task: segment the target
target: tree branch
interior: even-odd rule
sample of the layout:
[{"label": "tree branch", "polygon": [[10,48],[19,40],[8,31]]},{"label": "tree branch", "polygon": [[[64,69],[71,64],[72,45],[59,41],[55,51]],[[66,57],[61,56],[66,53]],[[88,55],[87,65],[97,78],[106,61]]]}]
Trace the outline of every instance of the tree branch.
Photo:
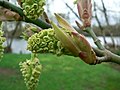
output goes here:
[{"label": "tree branch", "polygon": [[64,2],[67,7],[71,10],[76,17],[80,20],[80,18],[77,14],[68,4]]},{"label": "tree branch", "polygon": [[105,34],[104,29],[101,24],[101,21],[100,23],[98,16],[97,15],[96,4],[94,0],[94,6],[95,18],[98,24],[100,29],[103,36],[104,43],[107,44],[105,37]]},{"label": "tree branch", "polygon": [[97,53],[99,53],[104,56],[100,57],[97,57],[97,63],[95,64],[99,64],[101,62],[113,62],[119,64],[120,64],[120,56],[117,55],[113,53],[108,50],[103,46],[98,38],[90,27],[88,28],[86,28],[85,31],[90,34],[94,41],[96,45],[97,45],[100,50],[97,50]]},{"label": "tree branch", "polygon": [[101,42],[97,37],[96,35],[91,28],[92,27],[89,27],[84,30],[89,34],[90,34],[94,41],[94,42],[100,50],[105,50],[105,48],[101,43]]},{"label": "tree branch", "polygon": [[18,13],[22,18],[22,21],[26,21],[25,22],[34,24],[42,28],[43,29],[51,28],[51,25],[47,23],[40,19],[34,20],[32,20],[26,17],[23,12],[21,8],[14,5],[8,2],[9,1],[0,0],[0,6],[4,6],[3,7],[11,10]]},{"label": "tree branch", "polygon": [[120,64],[120,56],[117,55],[113,53],[108,50],[106,50],[102,53],[106,55],[102,57],[97,57],[97,61],[102,63],[103,62],[111,62],[115,63]]}]

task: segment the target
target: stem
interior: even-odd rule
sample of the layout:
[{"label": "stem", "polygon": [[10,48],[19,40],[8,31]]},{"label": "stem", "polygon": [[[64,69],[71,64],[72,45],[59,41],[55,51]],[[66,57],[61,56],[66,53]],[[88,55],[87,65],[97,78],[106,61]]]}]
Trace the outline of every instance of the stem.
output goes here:
[{"label": "stem", "polygon": [[42,29],[46,29],[51,28],[51,25],[47,23],[40,19],[32,20],[28,18],[24,15],[23,10],[21,8],[14,5],[8,2],[9,1],[0,0],[0,6],[4,6],[3,7],[11,10],[18,13],[23,19],[22,20],[28,23],[32,23],[42,28]]},{"label": "stem", "polygon": [[106,51],[106,52],[109,57],[108,61],[113,62],[115,63],[120,64],[120,56],[117,55],[107,50]]},{"label": "stem", "polygon": [[[103,45],[102,45],[100,41],[97,37],[93,31],[90,27],[89,27],[85,29],[86,32],[90,34],[93,39],[95,43],[98,47],[100,50],[98,51],[96,51],[102,55],[104,56],[102,57],[97,57],[98,63],[101,62],[113,62],[119,64],[120,64],[120,56],[117,55],[113,53],[108,50],[107,51]],[[102,51],[101,52],[101,50],[102,50]]]},{"label": "stem", "polygon": [[101,57],[97,57],[97,60],[100,62],[113,62],[119,64],[120,64],[120,56],[117,55],[107,50],[106,50],[102,53],[105,53],[105,56]]},{"label": "stem", "polygon": [[34,58],[38,56],[37,55],[36,53],[31,53],[31,60],[34,61]]},{"label": "stem", "polygon": [[89,27],[85,29],[86,32],[90,34],[94,41],[94,42],[100,50],[105,50],[105,48],[101,43],[101,42],[98,38],[90,27]]}]

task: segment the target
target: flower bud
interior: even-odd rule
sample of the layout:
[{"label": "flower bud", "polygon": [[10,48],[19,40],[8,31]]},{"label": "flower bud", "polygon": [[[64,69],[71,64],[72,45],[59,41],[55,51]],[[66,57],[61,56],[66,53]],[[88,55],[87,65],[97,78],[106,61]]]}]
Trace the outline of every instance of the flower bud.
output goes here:
[{"label": "flower bud", "polygon": [[38,16],[41,16],[44,10],[43,6],[45,5],[45,0],[23,0],[21,1],[22,3],[23,12],[28,18],[32,19],[36,19],[40,17]]},{"label": "flower bud", "polygon": [[78,0],[77,3],[78,12],[80,17],[83,24],[83,28],[90,27],[91,25],[92,11],[92,7],[91,0]]},{"label": "flower bud", "polygon": [[74,56],[78,56],[79,57],[85,62],[89,64],[95,64],[96,60],[96,56],[89,43],[84,36],[80,34],[71,26],[69,24],[66,20],[59,16],[60,15],[55,14],[60,26],[62,27],[60,28],[52,22],[51,23],[55,31],[56,36],[59,41],[60,39],[60,41],[64,47],[70,51]]}]

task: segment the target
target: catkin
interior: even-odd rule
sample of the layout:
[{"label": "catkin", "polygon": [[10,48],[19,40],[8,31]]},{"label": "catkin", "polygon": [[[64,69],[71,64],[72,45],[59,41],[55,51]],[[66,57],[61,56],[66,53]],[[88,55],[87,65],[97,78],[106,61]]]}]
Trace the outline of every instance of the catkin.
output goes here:
[{"label": "catkin", "polygon": [[3,56],[4,48],[3,43],[5,42],[5,38],[3,36],[3,32],[1,28],[1,23],[0,26],[0,60]]},{"label": "catkin", "polygon": [[40,17],[38,16],[41,16],[44,10],[43,6],[45,5],[45,0],[22,0],[22,6],[23,12],[27,17],[31,19],[36,19]]},{"label": "catkin", "polygon": [[20,64],[19,64],[21,69],[19,70],[21,71],[24,78],[25,83],[28,89],[29,90],[35,90],[37,86],[41,72],[42,68],[42,66],[39,62],[39,59],[37,58],[32,59],[34,60],[27,60],[24,62],[20,62]]},{"label": "catkin", "polygon": [[36,33],[29,38],[28,41],[27,49],[34,53],[51,53],[55,54],[59,56],[63,54],[65,54],[69,55],[71,53],[65,48],[64,47],[60,41],[56,38],[54,30],[49,28],[50,29],[47,29],[43,30],[38,33]]}]

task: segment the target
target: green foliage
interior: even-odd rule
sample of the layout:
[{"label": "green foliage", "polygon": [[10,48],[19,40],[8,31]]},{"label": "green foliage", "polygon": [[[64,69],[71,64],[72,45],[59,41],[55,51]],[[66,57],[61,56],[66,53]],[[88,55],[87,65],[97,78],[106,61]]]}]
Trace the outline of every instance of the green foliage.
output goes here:
[{"label": "green foliage", "polygon": [[34,53],[51,53],[59,55],[66,54],[70,54],[70,52],[66,49],[65,49],[60,41],[56,38],[55,33],[53,29],[46,29],[44,30],[43,30],[38,33],[36,33],[29,38],[28,40],[28,44],[27,49],[33,52]]},{"label": "green foliage", "polygon": [[39,78],[42,68],[41,64],[39,63],[39,59],[37,58],[32,59],[34,60],[27,60],[24,62],[20,62],[20,65],[19,63],[21,70],[22,74],[24,78],[24,80],[28,89],[29,90],[35,90],[39,80]]},{"label": "green foliage", "polygon": [[[120,88],[120,71],[113,68],[108,64],[101,64],[93,66],[85,64],[83,61],[78,58],[64,55],[61,57],[57,57],[56,55],[46,54],[41,54],[37,57],[40,58],[40,62],[42,65],[42,73],[40,76],[39,83],[36,90],[119,90]],[[19,70],[18,63],[21,61],[25,62],[26,58],[30,58],[30,53],[29,55],[27,54],[4,54],[4,56],[2,61],[0,64],[0,70],[4,70],[2,71],[4,72],[0,71],[0,90],[27,90],[24,83],[23,78],[21,75],[21,73]]]},{"label": "green foliage", "polygon": [[23,12],[28,18],[33,19],[37,19],[41,14],[42,16],[42,14],[44,10],[43,6],[45,5],[45,0],[22,0],[22,4]]}]

